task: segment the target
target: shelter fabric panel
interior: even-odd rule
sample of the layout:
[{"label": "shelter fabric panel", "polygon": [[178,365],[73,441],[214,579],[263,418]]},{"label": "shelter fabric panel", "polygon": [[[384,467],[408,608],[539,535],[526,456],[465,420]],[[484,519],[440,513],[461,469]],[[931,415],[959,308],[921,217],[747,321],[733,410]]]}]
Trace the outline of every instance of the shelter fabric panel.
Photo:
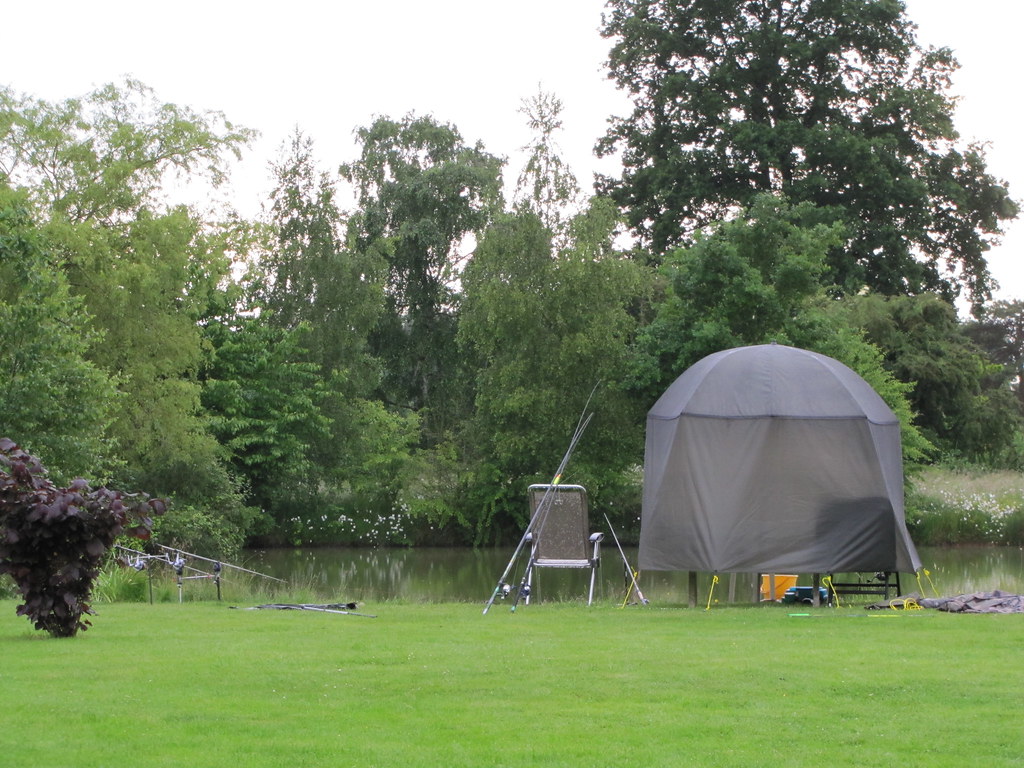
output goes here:
[{"label": "shelter fabric panel", "polygon": [[885,479],[868,449],[872,444],[864,422],[839,420],[755,419],[731,420],[683,417],[677,429],[652,430],[648,436],[671,446],[666,453],[672,469],[645,487],[640,569],[754,572],[868,570],[892,567],[896,534],[892,506],[888,501]]},{"label": "shelter fabric panel", "polygon": [[761,345],[727,350],[708,356],[690,368],[670,386],[649,412],[648,419],[675,418],[683,413],[728,418],[787,416],[799,418],[865,418],[879,424],[898,424],[896,417],[877,393],[858,375],[846,366],[826,356],[781,345]]},{"label": "shelter fabric panel", "polygon": [[730,350],[707,357],[679,377],[648,414],[639,568],[646,570],[686,570],[720,572],[827,572],[916,570],[921,565],[904,524],[902,463],[898,419],[863,379],[841,363],[817,354],[776,344]]}]

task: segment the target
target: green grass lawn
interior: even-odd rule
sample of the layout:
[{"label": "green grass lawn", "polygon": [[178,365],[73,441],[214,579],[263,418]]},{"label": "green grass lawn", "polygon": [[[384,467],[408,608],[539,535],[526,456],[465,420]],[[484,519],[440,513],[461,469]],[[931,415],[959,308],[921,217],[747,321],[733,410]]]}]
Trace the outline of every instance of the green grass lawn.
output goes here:
[{"label": "green grass lawn", "polygon": [[537,603],[510,614],[501,602],[483,617],[480,604],[382,604],[365,607],[376,619],[306,612],[234,610],[216,603],[101,605],[90,630],[73,639],[52,640],[15,615],[15,601],[0,602],[0,689],[3,693],[0,764],[19,768],[193,766],[236,768],[323,766],[725,766],[990,767],[1024,765],[1024,617],[820,608],[804,611],[781,605],[700,609]]}]

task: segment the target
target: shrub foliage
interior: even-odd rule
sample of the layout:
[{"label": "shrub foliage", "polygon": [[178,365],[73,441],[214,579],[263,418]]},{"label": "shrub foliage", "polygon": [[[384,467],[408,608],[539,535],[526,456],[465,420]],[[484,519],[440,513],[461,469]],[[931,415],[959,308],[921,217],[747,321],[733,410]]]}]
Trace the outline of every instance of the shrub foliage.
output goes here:
[{"label": "shrub foliage", "polygon": [[27,616],[37,629],[46,631],[55,637],[70,637],[92,624],[82,616],[92,613],[88,600],[106,554],[120,534],[147,539],[152,526],[152,516],[165,512],[166,502],[143,494],[127,494],[103,487],[92,490],[84,479],[76,479],[66,488],[57,488],[47,477],[41,462],[6,437],[0,440],[0,574],[10,574],[24,599],[17,609],[17,614]]}]

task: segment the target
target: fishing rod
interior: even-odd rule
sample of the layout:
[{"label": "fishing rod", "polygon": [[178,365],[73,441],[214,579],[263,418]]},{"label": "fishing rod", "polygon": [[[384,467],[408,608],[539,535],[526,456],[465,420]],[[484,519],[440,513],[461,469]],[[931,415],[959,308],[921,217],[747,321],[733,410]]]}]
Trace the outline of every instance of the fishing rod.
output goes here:
[{"label": "fishing rod", "polygon": [[[567,450],[564,454],[550,485],[546,490],[498,582],[483,610],[485,616],[499,595],[504,599],[513,590],[507,580],[526,543],[530,540],[534,524],[542,515],[546,516],[553,490],[560,483],[563,472],[583,433],[593,417],[593,412],[586,413],[592,398],[600,382],[595,386],[587,400],[571,439]],[[517,592],[515,602],[518,603],[519,596],[526,586],[524,577],[524,581]],[[515,610],[515,603],[511,610]]]},{"label": "fishing rod", "polygon": [[[552,482],[545,490],[524,536],[524,540],[532,541],[534,537],[539,537],[542,532],[555,496],[560,490],[559,484],[566,464],[593,415],[591,412],[579,423],[568,450]],[[521,598],[529,597],[530,587],[530,581],[534,560],[532,551],[518,589],[514,596],[510,610],[514,613]]]},{"label": "fishing rod", "polygon": [[[588,412],[589,405],[600,382],[598,382],[592,390],[584,406],[568,447],[557,469],[554,477],[541,498],[520,542],[520,546],[510,563],[510,569],[524,543],[534,539],[542,531],[555,496],[558,492],[563,473],[582,436],[593,417],[593,412]],[[520,599],[529,595],[530,586],[529,582],[533,564],[533,552],[531,551],[530,558],[514,598],[510,611],[514,613]],[[509,586],[505,585],[505,595],[510,590]]]},{"label": "fishing rod", "polygon": [[180,568],[184,570],[194,571],[202,576],[192,578],[211,577],[211,574],[197,568],[187,565],[180,557],[172,561],[167,553],[157,555],[153,555],[121,545],[115,545],[118,549],[132,554],[136,556],[133,562],[129,562],[129,566],[142,571],[146,566],[145,564],[150,561],[154,561],[166,564],[176,569]]},{"label": "fishing rod", "polygon": [[[632,589],[635,589],[637,595],[643,605],[649,605],[649,600],[643,595],[636,578],[636,572],[631,568],[611,522],[606,513],[604,513],[604,517],[622,558],[625,566],[630,575],[632,582]],[[626,600],[628,600],[629,590],[627,590]]]},{"label": "fishing rod", "polygon": [[[561,479],[561,475],[579,439],[590,420],[590,413],[584,421],[578,424],[567,450],[551,483],[545,491],[506,567],[483,610],[483,615],[487,614],[494,601],[499,595],[503,598],[507,597],[513,588],[507,581],[525,545],[531,538],[535,523],[542,514],[546,515],[553,489],[557,486]],[[523,591],[525,584],[521,584],[515,600],[517,604],[519,592]]]},{"label": "fishing rod", "polygon": [[177,548],[173,548],[158,544],[157,546],[169,553],[180,555],[211,563],[216,566],[226,567],[283,583],[287,583],[283,579],[277,578],[242,567],[190,553]]},{"label": "fishing rod", "polygon": [[170,564],[170,558],[165,554],[153,555],[128,547],[119,544],[115,544],[115,548],[119,550],[135,556],[135,558],[126,563],[137,570],[141,570],[145,567],[145,563],[151,560],[155,560]]}]

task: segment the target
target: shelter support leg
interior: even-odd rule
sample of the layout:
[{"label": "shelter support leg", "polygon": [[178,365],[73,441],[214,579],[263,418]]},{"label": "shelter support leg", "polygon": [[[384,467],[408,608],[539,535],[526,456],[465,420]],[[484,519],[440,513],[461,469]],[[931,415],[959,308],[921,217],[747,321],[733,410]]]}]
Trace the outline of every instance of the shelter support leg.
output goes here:
[{"label": "shelter support leg", "polygon": [[754,577],[752,595],[752,601],[755,605],[761,602],[760,586],[762,575],[759,573],[755,573]]},{"label": "shelter support leg", "polygon": [[690,571],[688,574],[688,605],[692,608],[697,606],[698,598],[697,575],[697,571]]},{"label": "shelter support leg", "polygon": [[812,605],[815,607],[820,607],[821,603],[820,596],[820,589],[821,577],[819,573],[814,573],[812,579]]}]

